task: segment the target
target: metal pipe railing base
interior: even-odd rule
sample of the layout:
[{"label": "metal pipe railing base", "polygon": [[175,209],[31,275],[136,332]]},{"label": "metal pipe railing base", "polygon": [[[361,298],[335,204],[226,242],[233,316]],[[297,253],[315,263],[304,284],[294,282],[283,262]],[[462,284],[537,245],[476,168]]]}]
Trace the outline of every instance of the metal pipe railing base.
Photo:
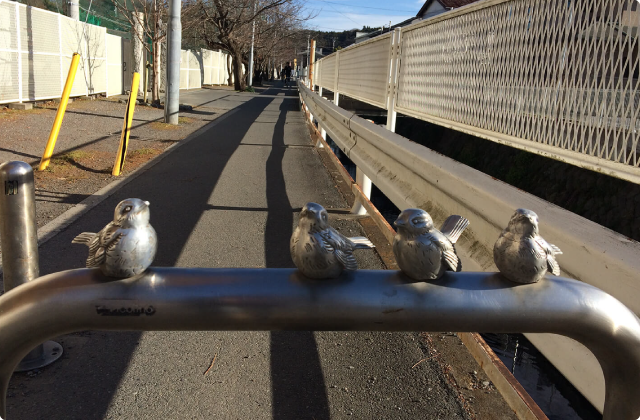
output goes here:
[{"label": "metal pipe railing base", "polygon": [[117,280],[103,276],[98,269],[80,269],[51,274],[25,284],[0,297],[0,399],[0,417],[6,418],[6,392],[11,375],[22,357],[37,345],[52,337],[81,330],[135,330],[139,331],[222,330],[268,331],[273,330],[424,331],[555,333],[578,340],[592,351],[601,364],[606,382],[604,420],[637,420],[640,414],[640,320],[619,301],[597,288],[575,280],[550,276],[535,284],[517,285],[494,273],[448,272],[439,280],[431,282],[414,282],[397,270],[361,270],[345,273],[335,280],[309,280],[294,269],[210,269],[150,268],[145,273],[129,279]]}]

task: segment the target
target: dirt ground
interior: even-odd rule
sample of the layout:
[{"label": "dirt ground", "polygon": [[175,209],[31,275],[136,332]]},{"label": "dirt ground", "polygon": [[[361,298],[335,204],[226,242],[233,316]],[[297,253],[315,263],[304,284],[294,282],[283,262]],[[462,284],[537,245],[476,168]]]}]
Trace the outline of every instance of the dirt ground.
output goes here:
[{"label": "dirt ground", "polygon": [[[44,171],[35,171],[37,225],[40,227],[116,179],[111,173],[120,139],[126,103],[119,98],[101,98],[93,100],[75,100],[68,105],[50,166]],[[226,110],[208,106],[182,112],[178,127],[163,123],[163,110],[147,106],[136,105],[128,151],[122,176],[126,176],[140,166],[224,113]],[[0,162],[12,160],[22,160],[37,168],[51,129],[58,105],[55,101],[39,102],[33,110],[19,111],[0,106]]]}]

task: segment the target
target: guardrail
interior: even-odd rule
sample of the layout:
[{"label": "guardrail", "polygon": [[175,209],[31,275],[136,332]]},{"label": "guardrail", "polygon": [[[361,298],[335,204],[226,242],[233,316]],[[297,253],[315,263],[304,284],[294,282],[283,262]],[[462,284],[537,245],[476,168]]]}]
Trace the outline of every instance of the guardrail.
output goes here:
[{"label": "guardrail", "polygon": [[318,61],[316,85],[388,110],[392,115],[397,112],[504,144],[522,149],[634,182],[640,184],[639,117],[640,106],[639,51],[640,14],[635,0],[485,0],[420,22],[339,51]]},{"label": "guardrail", "polygon": [[[560,247],[564,253],[559,260],[563,275],[594,285],[619,299],[637,314],[640,313],[640,302],[636,298],[640,293],[640,244],[601,226],[446,157],[340,108],[298,83],[301,99],[319,125],[364,175],[368,178],[399,208],[417,207],[427,210],[438,225],[450,214],[460,214],[469,219],[471,223],[456,246],[465,267],[472,270],[496,271],[492,255],[493,245],[515,209],[523,207],[534,210],[540,216],[542,235],[550,242]],[[599,368],[570,343],[564,342],[561,350],[553,350],[559,354],[564,354],[564,360],[556,358],[542,340],[549,340],[551,336],[528,336],[596,407],[602,408],[604,395]],[[578,357],[567,357],[569,347]],[[571,364],[563,367],[568,358]]]},{"label": "guardrail", "polygon": [[314,330],[375,331],[548,332],[568,336],[586,345],[599,360],[606,377],[607,393],[604,420],[636,420],[640,415],[640,320],[620,302],[598,289],[574,280],[550,277],[535,284],[517,286],[494,273],[448,273],[436,282],[410,282],[401,272],[361,270],[327,281],[308,280],[294,269],[206,269],[152,268],[140,276],[116,281],[105,277],[96,269],[80,269],[51,274],[13,289],[0,298],[0,389],[2,393],[0,416],[6,418],[6,393],[13,369],[27,352],[48,338],[81,330],[172,330]]}]

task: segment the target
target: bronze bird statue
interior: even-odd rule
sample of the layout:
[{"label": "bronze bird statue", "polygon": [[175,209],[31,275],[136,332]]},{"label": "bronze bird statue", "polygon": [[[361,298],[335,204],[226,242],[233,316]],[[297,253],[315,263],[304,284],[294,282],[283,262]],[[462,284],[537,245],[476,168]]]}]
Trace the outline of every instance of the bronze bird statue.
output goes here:
[{"label": "bronze bird statue", "polygon": [[440,230],[434,227],[432,219],[426,211],[414,208],[403,210],[394,223],[397,228],[397,233],[393,242],[393,251],[398,264],[403,273],[415,280],[433,280],[442,276],[446,270],[453,271],[461,271],[462,267],[454,247],[455,243],[469,224],[469,220],[461,216],[454,215],[447,217]]},{"label": "bronze bird statue", "polygon": [[89,249],[89,255],[86,262],[87,267],[99,267],[105,276],[123,278],[134,276],[143,272],[149,267],[155,256],[157,248],[157,237],[155,231],[149,222],[150,218],[149,202],[134,198],[130,198],[120,202],[115,209],[113,221],[109,222],[99,233],[84,232],[75,237],[72,243],[88,245]]},{"label": "bronze bird statue", "polygon": [[310,202],[305,205],[300,214],[298,225],[292,235],[290,242],[291,256],[296,267],[307,277],[315,279],[325,279],[336,278],[345,270],[355,270],[359,267],[353,254],[354,249],[366,249],[375,247],[366,237],[356,237],[348,238],[338,232],[329,225],[327,211],[319,204]]},{"label": "bronze bird statue", "polygon": [[560,275],[560,268],[554,256],[563,253],[557,246],[547,243],[539,234],[539,222],[537,214],[530,210],[518,208],[494,245],[494,261],[501,274],[510,280],[519,283],[537,283],[548,271],[555,275]]}]

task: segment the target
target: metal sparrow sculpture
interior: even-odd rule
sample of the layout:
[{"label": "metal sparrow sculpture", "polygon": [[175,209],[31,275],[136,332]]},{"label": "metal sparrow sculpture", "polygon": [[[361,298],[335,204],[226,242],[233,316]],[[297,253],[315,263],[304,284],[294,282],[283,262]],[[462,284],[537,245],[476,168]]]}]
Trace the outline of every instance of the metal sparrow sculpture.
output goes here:
[{"label": "metal sparrow sculpture", "polygon": [[373,244],[366,237],[356,237],[348,238],[342,235],[329,225],[327,211],[319,204],[310,202],[305,205],[301,211],[298,225],[292,235],[290,242],[291,255],[295,265],[305,276],[315,279],[337,278],[345,270],[354,270],[358,268],[356,260],[352,250],[374,248]]},{"label": "metal sparrow sculpture", "polygon": [[530,210],[518,208],[511,218],[507,227],[503,231],[494,246],[494,261],[501,274],[510,280],[520,283],[537,283],[548,271],[555,275],[560,275],[560,268],[555,258],[556,254],[562,254],[561,250],[556,246],[548,243],[539,235],[538,220],[537,214]]},{"label": "metal sparrow sculpture", "polygon": [[406,209],[398,217],[394,224],[398,229],[393,244],[393,251],[399,267],[406,275],[415,280],[433,280],[441,277],[446,270],[453,271],[461,271],[462,267],[453,245],[469,224],[469,220],[461,216],[453,215],[448,217],[439,231],[434,227],[432,219],[428,213],[421,209]]},{"label": "metal sparrow sculpture", "polygon": [[71,243],[82,244],[89,246],[89,255],[86,263],[87,267],[99,267],[105,276],[121,278],[132,277],[145,271],[153,261],[157,248],[157,237],[155,231],[149,222],[150,218],[149,202],[134,198],[121,201],[116,208],[114,214],[114,220],[106,225],[100,232],[96,233],[87,232],[79,234]]}]

